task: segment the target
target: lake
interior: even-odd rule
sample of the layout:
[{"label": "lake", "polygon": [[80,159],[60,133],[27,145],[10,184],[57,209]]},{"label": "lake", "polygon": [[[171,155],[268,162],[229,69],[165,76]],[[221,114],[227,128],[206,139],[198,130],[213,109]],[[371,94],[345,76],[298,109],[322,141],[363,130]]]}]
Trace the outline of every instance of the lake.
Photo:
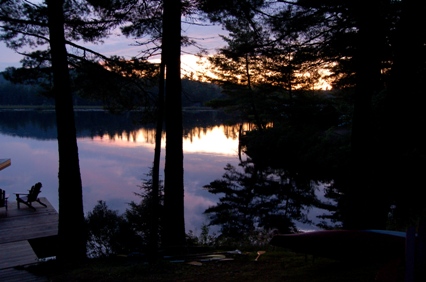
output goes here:
[{"label": "lake", "polygon": [[[133,122],[139,118],[137,113],[131,113],[121,116],[113,116],[103,111],[76,111],[77,140],[83,189],[83,201],[85,214],[93,209],[99,200],[105,201],[109,208],[120,213],[124,212],[131,201],[139,202],[140,198],[134,192],[140,192],[139,188],[153,164],[155,130],[153,125],[143,125]],[[0,158],[10,158],[12,165],[0,172],[0,187],[8,193],[13,202],[15,192],[25,192],[38,181],[44,185],[40,197],[46,197],[58,211],[58,155],[56,135],[55,116],[54,111],[30,111],[0,111],[0,139],[1,145]],[[240,124],[228,122],[231,116],[222,112],[214,111],[205,111],[201,112],[184,112],[184,132],[183,137],[185,204],[185,223],[187,231],[191,230],[198,234],[203,223],[208,223],[207,219],[203,213],[206,208],[215,204],[219,196],[211,194],[204,190],[203,186],[222,177],[226,164],[238,165],[238,131]],[[163,135],[162,158],[162,173],[164,168],[164,147],[165,141]],[[244,124],[247,130],[249,125]]]}]

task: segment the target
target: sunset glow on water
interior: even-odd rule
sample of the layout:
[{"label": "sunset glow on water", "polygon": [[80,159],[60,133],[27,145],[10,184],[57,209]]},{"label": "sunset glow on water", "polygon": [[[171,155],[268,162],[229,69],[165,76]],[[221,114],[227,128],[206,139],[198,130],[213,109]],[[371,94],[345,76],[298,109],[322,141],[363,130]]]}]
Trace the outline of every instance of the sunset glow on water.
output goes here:
[{"label": "sunset glow on water", "polygon": [[[134,193],[140,193],[140,187],[147,178],[153,163],[155,133],[154,129],[141,127],[134,130],[128,130],[118,134],[87,134],[82,137],[77,138],[80,168],[83,190],[83,202],[85,215],[91,211],[100,200],[105,201],[110,209],[123,213],[132,201],[137,203],[142,199]],[[219,125],[194,126],[185,128],[183,136],[184,168],[184,184],[185,192],[184,196],[185,222],[186,229],[199,233],[202,225],[209,222],[203,212],[208,208],[217,204],[221,195],[210,194],[202,187],[222,178],[227,164],[231,164],[239,170],[238,140],[240,133],[250,129],[248,124],[238,125]],[[37,182],[42,182],[43,186],[40,197],[45,197],[59,212],[58,197],[58,157],[57,140],[52,137],[53,128],[35,128],[32,124],[21,129],[20,126],[5,128],[5,133],[0,132],[0,141],[2,145],[1,158],[11,159],[11,165],[0,172],[0,187],[10,195],[14,193],[26,191]],[[164,178],[165,134],[163,133],[160,177]],[[217,231],[218,227],[216,226],[210,230]]]},{"label": "sunset glow on water", "polygon": [[[183,152],[202,153],[210,153],[224,155],[234,155],[237,153],[238,145],[238,135],[231,137],[224,134],[227,128],[223,125],[220,125],[200,131],[195,134],[187,135],[183,137]],[[126,147],[143,146],[149,148],[154,148],[155,138],[155,131],[152,130],[141,129],[130,135],[123,134],[110,137],[109,135],[98,136],[89,140],[105,146],[121,146]],[[163,133],[162,142],[162,148],[165,148],[165,136]]]},{"label": "sunset glow on water", "polygon": [[[146,178],[153,161],[155,135],[153,131],[142,128],[129,135],[124,133],[113,136],[106,135],[93,137],[78,138],[79,158],[83,189],[84,213],[90,212],[99,200],[105,201],[110,209],[124,212],[131,200],[137,202],[141,199],[133,193],[140,192],[139,188],[142,182]],[[204,190],[203,186],[221,177],[227,163],[238,164],[238,135],[229,134],[229,126],[219,125],[206,129],[193,131],[183,138],[184,161],[185,209],[185,220],[187,230],[199,231],[202,224],[208,222],[203,214],[205,209],[216,203],[217,197]],[[39,197],[46,197],[51,204],[58,210],[58,153],[56,140],[38,140],[0,134],[0,141],[2,145],[2,158],[10,158],[12,162],[11,166],[0,172],[0,179],[1,187],[11,195],[15,192],[27,191],[33,184],[39,181],[43,184],[42,192]],[[165,141],[163,135],[162,166],[164,166],[164,149]],[[163,168],[160,172],[163,178]]]}]

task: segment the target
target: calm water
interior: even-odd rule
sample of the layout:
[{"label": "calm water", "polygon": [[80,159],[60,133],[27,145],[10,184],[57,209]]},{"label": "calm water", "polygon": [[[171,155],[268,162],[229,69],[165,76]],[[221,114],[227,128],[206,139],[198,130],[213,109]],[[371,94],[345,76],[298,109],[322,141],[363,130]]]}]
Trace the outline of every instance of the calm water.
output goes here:
[{"label": "calm water", "polygon": [[[149,170],[153,160],[155,132],[152,127],[137,126],[130,122],[123,123],[123,119],[113,117],[107,120],[106,115],[99,113],[77,113],[78,143],[81,174],[83,186],[84,213],[92,210],[98,200],[104,200],[111,209],[124,212],[130,201],[140,201],[134,192],[139,192],[139,187]],[[41,196],[46,198],[58,210],[58,157],[54,113],[38,112],[7,112],[0,112],[0,158],[11,158],[12,165],[0,172],[0,187],[6,190],[12,201],[14,192],[24,192],[39,180],[43,185]],[[186,230],[199,231],[201,224],[207,221],[202,212],[208,207],[215,204],[216,196],[206,192],[202,187],[212,181],[221,177],[227,163],[238,165],[238,137],[237,126],[226,126],[220,122],[215,124],[205,121],[217,115],[216,113],[206,113],[189,116],[183,140],[184,157],[185,211]],[[163,138],[162,165],[164,165],[164,140]],[[94,128],[96,120],[104,123]],[[123,129],[117,129],[121,123]]]},{"label": "calm water", "polygon": [[[151,167],[153,160],[155,133],[153,127],[138,125],[132,122],[135,116],[113,117],[102,112],[77,112],[76,117],[80,165],[83,188],[84,211],[89,213],[99,200],[105,201],[110,208],[121,213],[125,211],[130,201],[138,202],[140,198],[133,193],[140,191],[139,187]],[[54,112],[16,111],[0,111],[0,158],[11,158],[12,165],[0,172],[0,186],[7,191],[13,201],[13,192],[24,192],[37,182],[42,182],[43,186],[40,196],[45,197],[58,211],[58,156]],[[218,197],[205,191],[202,186],[222,177],[226,164],[238,165],[238,124],[225,125],[228,116],[217,112],[206,112],[202,113],[187,113],[183,116],[185,121],[183,142],[184,156],[185,214],[186,230],[198,233],[202,224],[208,222],[203,213],[206,208],[215,204]],[[164,165],[164,139],[163,137],[162,166]]]}]

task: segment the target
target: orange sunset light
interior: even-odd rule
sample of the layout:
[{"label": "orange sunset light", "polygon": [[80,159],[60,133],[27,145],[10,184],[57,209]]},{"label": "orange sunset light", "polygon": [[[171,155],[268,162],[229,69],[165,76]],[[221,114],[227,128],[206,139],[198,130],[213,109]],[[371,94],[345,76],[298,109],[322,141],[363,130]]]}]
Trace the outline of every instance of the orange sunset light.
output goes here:
[{"label": "orange sunset light", "polygon": [[[225,132],[229,131],[229,127],[222,125],[209,128],[198,128],[183,136],[183,151],[186,153],[206,153],[226,155],[233,155],[237,154],[238,146],[238,137],[237,133],[233,134],[225,134]],[[155,132],[153,129],[140,129],[129,134],[127,133],[117,134],[113,136],[106,135],[94,137],[89,141],[94,141],[101,145],[107,146],[134,147],[139,146],[150,147],[154,150]],[[163,133],[162,142],[162,147],[165,148],[165,136]],[[78,141],[81,142],[85,142],[84,139]]]}]

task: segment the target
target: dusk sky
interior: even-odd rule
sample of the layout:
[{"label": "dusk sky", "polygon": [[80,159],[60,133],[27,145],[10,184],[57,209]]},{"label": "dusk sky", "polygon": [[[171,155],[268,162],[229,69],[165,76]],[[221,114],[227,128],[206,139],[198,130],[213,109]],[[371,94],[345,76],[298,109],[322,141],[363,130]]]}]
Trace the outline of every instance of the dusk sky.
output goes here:
[{"label": "dusk sky", "polygon": [[[220,26],[204,26],[190,25],[182,23],[182,34],[189,36],[198,42],[196,43],[205,48],[212,55],[218,48],[225,46],[219,35],[220,33],[222,35],[226,33]],[[126,38],[124,36],[112,35],[107,40],[106,38],[104,44],[95,45],[93,44],[84,44],[83,46],[90,48],[107,56],[118,55],[130,58],[138,55],[138,53],[142,47],[132,46],[136,39]],[[21,67],[19,62],[23,57],[13,50],[7,48],[4,42],[0,41],[0,71],[4,71],[8,66]],[[196,67],[197,58],[193,56],[199,51],[194,47],[182,48],[182,69],[191,69]]]}]

